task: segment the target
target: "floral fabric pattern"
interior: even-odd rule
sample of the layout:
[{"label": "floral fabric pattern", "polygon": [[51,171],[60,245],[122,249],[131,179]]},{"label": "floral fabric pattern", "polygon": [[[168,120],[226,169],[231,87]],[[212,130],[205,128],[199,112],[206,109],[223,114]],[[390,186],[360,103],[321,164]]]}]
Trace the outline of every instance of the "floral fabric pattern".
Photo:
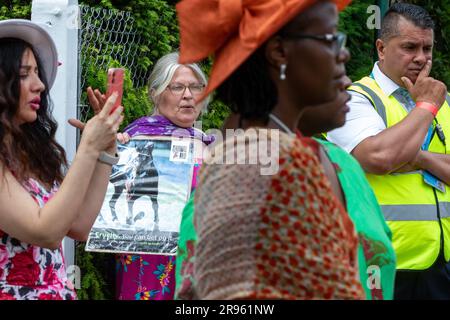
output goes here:
[{"label": "floral fabric pattern", "polygon": [[[118,276],[117,280],[122,290],[119,291],[117,298],[121,300],[166,300],[173,299],[173,295],[175,287],[174,271],[175,263],[175,257],[171,256],[151,255],[117,255],[117,272]],[[129,280],[134,279],[134,281]]]},{"label": "floral fabric pattern", "polygon": [[[76,295],[72,285],[67,279],[64,260],[61,248],[54,250],[43,248],[25,243],[12,237],[0,230],[0,300],[71,300],[76,299]],[[30,194],[37,204],[41,207],[55,194],[58,188],[56,183],[48,193],[36,180],[30,179],[22,185]]]}]

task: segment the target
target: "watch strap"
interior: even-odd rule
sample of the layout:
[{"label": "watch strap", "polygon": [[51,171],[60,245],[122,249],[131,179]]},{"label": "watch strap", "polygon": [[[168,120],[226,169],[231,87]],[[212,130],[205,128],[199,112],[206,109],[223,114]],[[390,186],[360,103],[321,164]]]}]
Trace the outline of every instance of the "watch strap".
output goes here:
[{"label": "watch strap", "polygon": [[117,164],[120,158],[117,154],[117,152],[114,156],[104,151],[102,151],[99,156],[98,161],[109,165],[113,165]]}]

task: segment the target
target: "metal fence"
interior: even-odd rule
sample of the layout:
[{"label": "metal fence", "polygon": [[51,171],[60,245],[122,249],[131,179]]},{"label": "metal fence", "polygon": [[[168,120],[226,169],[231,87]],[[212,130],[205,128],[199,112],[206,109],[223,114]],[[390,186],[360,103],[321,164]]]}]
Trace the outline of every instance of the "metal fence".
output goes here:
[{"label": "metal fence", "polygon": [[96,70],[107,70],[108,67],[115,63],[127,68],[131,74],[131,79],[135,88],[145,86],[149,72],[136,63],[139,57],[139,47],[142,41],[142,38],[139,33],[135,31],[135,20],[129,12],[112,9],[93,8],[85,5],[80,5],[80,21],[79,38],[78,99],[78,119],[86,122],[90,108],[87,103],[86,96],[82,94],[86,91],[90,68],[94,66]]}]

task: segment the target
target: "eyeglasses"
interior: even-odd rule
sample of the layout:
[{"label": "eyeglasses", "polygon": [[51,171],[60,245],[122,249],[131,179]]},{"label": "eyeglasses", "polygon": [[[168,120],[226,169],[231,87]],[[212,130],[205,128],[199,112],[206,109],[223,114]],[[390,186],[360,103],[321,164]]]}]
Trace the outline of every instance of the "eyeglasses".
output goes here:
[{"label": "eyeglasses", "polygon": [[306,34],[300,34],[296,35],[290,34],[283,34],[282,36],[287,38],[298,39],[311,39],[315,40],[328,42],[329,43],[333,43],[336,54],[338,54],[345,48],[347,39],[347,35],[341,32],[337,32],[339,33],[333,34],[316,35]]},{"label": "eyeglasses", "polygon": [[189,89],[192,95],[197,95],[202,93],[206,85],[202,84],[190,84],[187,86],[183,84],[179,83],[171,83],[173,84],[169,84],[167,88],[175,95],[183,95],[185,92],[186,88],[190,88]]}]

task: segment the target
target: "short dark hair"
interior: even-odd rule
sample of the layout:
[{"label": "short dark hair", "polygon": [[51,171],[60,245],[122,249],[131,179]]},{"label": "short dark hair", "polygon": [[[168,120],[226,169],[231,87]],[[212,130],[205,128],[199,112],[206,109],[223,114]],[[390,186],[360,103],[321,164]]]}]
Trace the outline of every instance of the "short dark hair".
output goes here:
[{"label": "short dark hair", "polygon": [[389,9],[386,13],[381,24],[380,37],[384,42],[397,35],[398,35],[398,21],[400,17],[402,17],[413,23],[416,26],[425,30],[430,29],[434,30],[435,24],[432,18],[427,11],[423,8],[419,6],[413,4],[405,3],[394,3]]}]

